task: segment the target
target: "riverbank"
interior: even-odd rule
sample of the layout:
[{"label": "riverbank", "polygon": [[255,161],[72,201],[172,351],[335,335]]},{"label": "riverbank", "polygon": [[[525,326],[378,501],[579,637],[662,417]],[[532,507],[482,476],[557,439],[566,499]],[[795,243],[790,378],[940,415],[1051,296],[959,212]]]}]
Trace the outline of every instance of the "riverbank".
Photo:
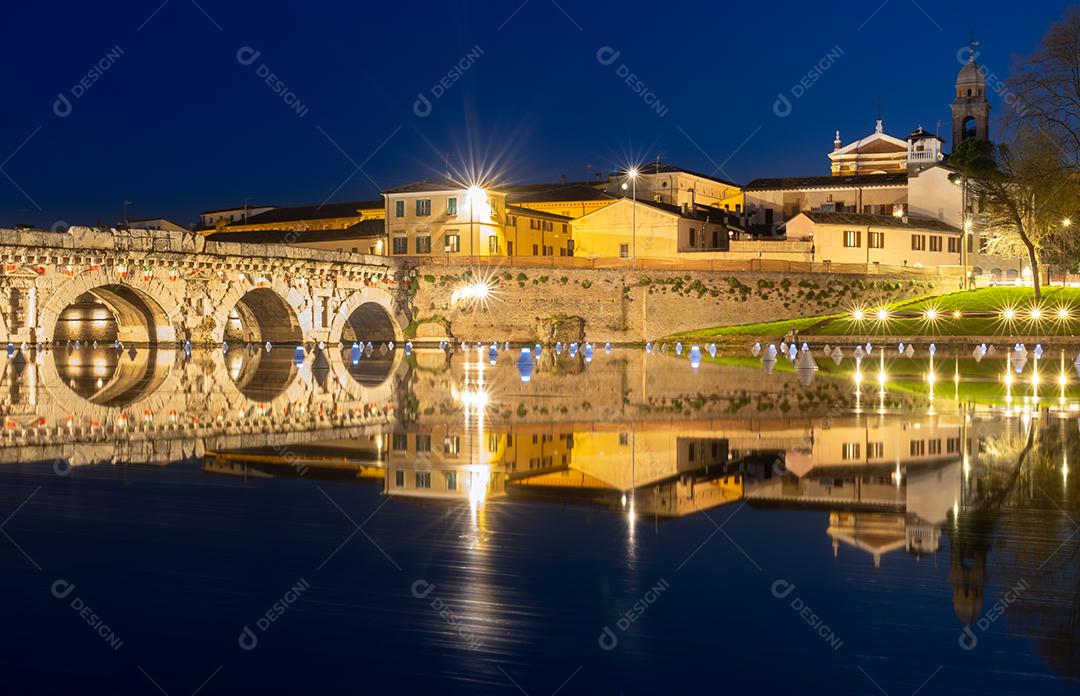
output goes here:
[{"label": "riverbank", "polygon": [[990,288],[896,301],[877,305],[857,305],[844,312],[785,320],[713,327],[673,334],[662,339],[667,342],[700,343],[716,343],[720,345],[741,345],[758,341],[771,342],[798,335],[798,339],[813,345],[851,345],[876,342],[952,345],[969,345],[1008,342],[1071,344],[1080,341],[1080,288],[1044,288],[1040,299],[1036,302],[1032,288]]}]

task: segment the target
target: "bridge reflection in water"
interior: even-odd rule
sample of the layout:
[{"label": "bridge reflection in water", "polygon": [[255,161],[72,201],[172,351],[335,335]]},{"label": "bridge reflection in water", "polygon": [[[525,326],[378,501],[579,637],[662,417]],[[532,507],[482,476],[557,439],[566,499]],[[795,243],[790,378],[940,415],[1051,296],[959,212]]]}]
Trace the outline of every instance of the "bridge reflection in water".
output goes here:
[{"label": "bridge reflection in water", "polygon": [[[994,535],[1022,536],[1012,512],[1022,509],[1046,519],[1049,531],[1029,540],[1023,552],[1035,559],[1053,556],[1059,511],[1078,508],[1077,487],[1070,485],[1068,458],[1079,450],[1073,395],[1004,408],[948,398],[910,383],[864,385],[859,369],[818,375],[809,386],[794,372],[770,373],[737,365],[707,364],[696,370],[672,356],[620,350],[592,360],[547,352],[524,372],[512,353],[463,352],[336,349],[299,354],[292,349],[239,346],[224,352],[74,348],[7,358],[2,378],[6,422],[0,450],[4,462],[62,459],[81,466],[123,463],[160,465],[199,456],[205,474],[245,479],[292,478],[313,486],[324,479],[375,487],[393,503],[422,506],[431,517],[467,510],[479,545],[499,529],[487,508],[519,502],[592,507],[624,520],[630,545],[642,529],[745,504],[760,511],[807,510],[820,512],[820,533],[836,557],[863,559],[870,572],[887,569],[899,556],[944,557],[958,626],[973,626],[986,612],[988,582],[1016,583],[1019,565],[991,557]],[[983,366],[973,378],[982,388],[997,368]],[[1001,388],[1016,394],[1012,380]]]}]

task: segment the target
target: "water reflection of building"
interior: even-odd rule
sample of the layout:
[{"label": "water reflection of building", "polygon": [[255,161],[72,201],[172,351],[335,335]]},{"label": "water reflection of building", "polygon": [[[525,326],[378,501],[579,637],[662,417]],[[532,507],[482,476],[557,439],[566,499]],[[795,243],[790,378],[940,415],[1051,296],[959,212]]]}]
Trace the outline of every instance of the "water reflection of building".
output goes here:
[{"label": "water reflection of building", "polygon": [[742,492],[740,476],[727,474],[727,442],[706,428],[696,431],[693,424],[661,422],[605,425],[589,424],[555,424],[499,426],[480,431],[439,426],[417,432],[401,432],[393,434],[386,472],[386,492],[391,495],[421,498],[467,499],[471,501],[500,496],[582,500],[620,508],[627,494],[635,499],[638,513],[665,516],[683,515],[739,499]]},{"label": "water reflection of building", "polygon": [[815,506],[830,509],[827,532],[837,556],[843,545],[869,554],[877,567],[886,554],[902,549],[914,554],[935,553],[940,547],[941,527],[962,496],[963,471],[972,443],[963,417],[894,417],[864,418],[835,419],[809,430],[807,441],[765,457],[748,458],[745,497],[761,504]]}]

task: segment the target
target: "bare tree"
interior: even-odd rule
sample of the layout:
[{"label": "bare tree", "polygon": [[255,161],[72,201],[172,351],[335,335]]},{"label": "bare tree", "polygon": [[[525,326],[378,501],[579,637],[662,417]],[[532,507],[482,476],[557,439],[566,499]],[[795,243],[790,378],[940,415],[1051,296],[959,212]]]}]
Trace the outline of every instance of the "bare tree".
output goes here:
[{"label": "bare tree", "polygon": [[[968,141],[962,144],[949,160],[967,179],[978,201],[984,238],[989,252],[1005,256],[1026,254],[1030,264],[1035,298],[1041,299],[1040,260],[1048,259],[1064,264],[1064,250],[1075,246],[1068,244],[1067,228],[1080,200],[1079,183],[1074,171],[1063,162],[1060,148],[1048,133],[1026,127],[1015,129],[1011,144],[994,145],[983,141]],[[1074,265],[1077,257],[1071,256],[1068,265]]]},{"label": "bare tree", "polygon": [[1080,6],[1073,5],[1060,21],[1051,26],[1034,52],[1029,56],[1016,59],[1008,84],[1007,103],[1010,95],[1014,95],[1013,109],[1006,114],[1006,125],[1011,128],[1025,128],[1043,132],[1054,142],[1059,144],[1066,162],[1075,167],[1080,161],[1080,69]]}]

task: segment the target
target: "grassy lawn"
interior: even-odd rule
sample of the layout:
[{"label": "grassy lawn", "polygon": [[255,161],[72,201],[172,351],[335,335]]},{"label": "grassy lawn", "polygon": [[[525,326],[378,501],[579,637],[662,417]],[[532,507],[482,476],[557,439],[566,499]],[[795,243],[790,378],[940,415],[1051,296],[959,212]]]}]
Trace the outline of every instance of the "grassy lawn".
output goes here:
[{"label": "grassy lawn", "polygon": [[[1034,305],[1032,288],[999,287],[974,290],[933,297],[916,298],[892,303],[890,309],[896,312],[923,312],[929,309],[936,309],[941,315],[934,323],[922,318],[892,318],[883,323],[874,318],[875,307],[866,308],[866,318],[857,323],[849,314],[836,314],[787,320],[701,329],[671,336],[666,340],[705,341],[727,337],[753,337],[774,338],[783,336],[794,329],[804,336],[846,336],[850,335],[944,337],[967,336],[1013,336],[1028,335],[1054,337],[1080,336],[1080,288],[1043,287],[1041,304],[1043,318],[1035,322],[1027,314]],[[1004,307],[1016,311],[1016,318],[1008,321],[997,315]],[[963,313],[995,313],[993,317],[964,317]],[[1057,319],[1058,309],[1067,309],[1071,316],[1067,319]],[[950,316],[953,311],[961,312],[960,319]]]},{"label": "grassy lawn", "polygon": [[832,315],[769,322],[709,328],[676,334],[664,339],[667,341],[680,340],[684,342],[691,341],[706,341],[717,338],[741,336],[767,336],[782,337],[792,330],[804,331],[820,322],[841,317],[844,315],[836,314]]}]

